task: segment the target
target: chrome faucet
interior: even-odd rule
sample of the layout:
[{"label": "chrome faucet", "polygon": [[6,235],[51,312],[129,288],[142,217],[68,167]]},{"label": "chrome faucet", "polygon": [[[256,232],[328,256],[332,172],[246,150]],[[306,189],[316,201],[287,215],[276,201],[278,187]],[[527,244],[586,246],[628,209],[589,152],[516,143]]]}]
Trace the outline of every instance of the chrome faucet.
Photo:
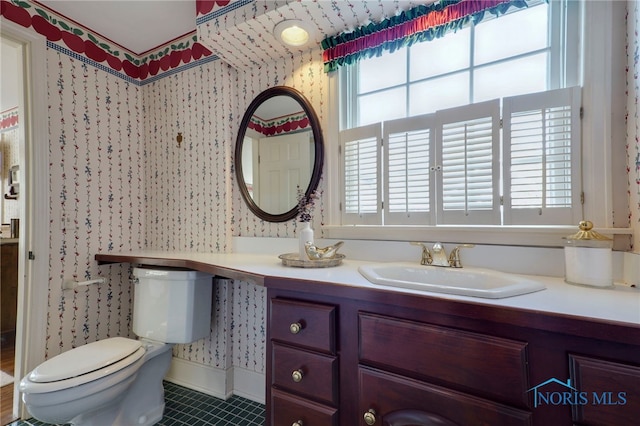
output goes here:
[{"label": "chrome faucet", "polygon": [[422,247],[421,265],[441,266],[446,267],[462,268],[462,263],[460,257],[460,249],[465,248],[471,248],[476,246],[473,244],[464,244],[456,246],[450,253],[448,257],[442,243],[438,242],[435,242],[431,250],[423,243],[419,242],[411,242],[410,244]]}]

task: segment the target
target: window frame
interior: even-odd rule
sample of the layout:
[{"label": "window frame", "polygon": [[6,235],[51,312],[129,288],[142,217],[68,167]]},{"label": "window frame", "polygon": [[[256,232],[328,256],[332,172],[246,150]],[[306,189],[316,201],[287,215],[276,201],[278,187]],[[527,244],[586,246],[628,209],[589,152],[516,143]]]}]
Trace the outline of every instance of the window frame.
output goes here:
[{"label": "window frame", "polygon": [[[577,84],[583,86],[582,103],[584,114],[582,125],[582,177],[584,192],[583,217],[594,221],[597,231],[610,235],[632,235],[628,220],[629,203],[626,192],[618,189],[627,185],[625,157],[625,108],[624,99],[626,75],[625,64],[624,27],[626,8],[622,2],[589,2],[579,1],[579,13],[570,14],[569,20],[580,25],[578,49],[570,51],[567,61],[581,64],[577,77],[566,82],[567,86]],[[339,103],[347,79],[338,79],[338,72],[329,73],[329,114],[326,118],[326,128],[333,146],[329,148],[330,159],[327,163],[328,217],[323,228],[323,236],[328,238],[408,241],[437,241],[457,243],[499,244],[529,246],[562,247],[562,237],[575,232],[576,226],[528,226],[512,225],[490,226],[432,226],[396,225],[374,226],[342,225],[340,218],[340,193],[339,169],[340,159],[336,142],[340,128],[344,128],[345,118],[340,112]],[[626,238],[621,247],[626,247]]]},{"label": "window frame", "polygon": [[[580,85],[580,52],[576,49],[569,49],[565,54],[561,40],[565,40],[566,45],[579,46],[578,38],[580,23],[578,18],[583,12],[580,7],[580,2],[573,0],[540,0],[533,7],[546,3],[550,6],[549,13],[549,20],[551,28],[548,35],[550,42],[550,47],[488,62],[481,64],[474,63],[472,54],[468,67],[416,80],[410,81],[411,47],[405,56],[406,64],[406,79],[404,83],[369,91],[361,94],[357,93],[358,82],[357,81],[359,62],[338,69],[342,101],[341,105],[348,106],[340,109],[340,129],[358,127],[362,124],[357,123],[357,106],[359,96],[366,96],[389,89],[403,87],[405,94],[405,117],[408,116],[411,100],[410,90],[413,85],[455,74],[466,73],[470,75],[468,96],[471,103],[482,102],[474,99],[474,75],[476,71],[491,66],[539,53],[548,50],[550,61],[548,75],[550,86],[549,90]],[[475,41],[475,27],[471,25],[469,41],[472,46]],[[504,15],[518,13],[519,9],[512,9]],[[501,19],[492,15],[487,15],[486,20]],[[565,15],[568,25],[559,25],[565,22]]]}]

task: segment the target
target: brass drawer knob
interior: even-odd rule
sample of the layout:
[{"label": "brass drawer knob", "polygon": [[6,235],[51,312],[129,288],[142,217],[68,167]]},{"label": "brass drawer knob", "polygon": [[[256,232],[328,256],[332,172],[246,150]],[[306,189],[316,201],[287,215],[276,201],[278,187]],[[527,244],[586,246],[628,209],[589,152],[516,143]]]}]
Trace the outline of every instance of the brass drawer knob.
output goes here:
[{"label": "brass drawer knob", "polygon": [[301,323],[297,322],[296,323],[292,323],[290,326],[290,332],[293,334],[297,334],[302,330],[302,326]]},{"label": "brass drawer knob", "polygon": [[293,381],[297,383],[302,381],[303,377],[303,373],[302,370],[299,369],[292,372],[292,377]]},{"label": "brass drawer knob", "polygon": [[373,426],[376,422],[375,410],[371,409],[368,410],[368,411],[364,413],[363,417],[365,422],[368,426]]},{"label": "brass drawer knob", "polygon": [[303,421],[301,420],[299,420],[295,422],[291,425],[294,426],[303,426]]}]

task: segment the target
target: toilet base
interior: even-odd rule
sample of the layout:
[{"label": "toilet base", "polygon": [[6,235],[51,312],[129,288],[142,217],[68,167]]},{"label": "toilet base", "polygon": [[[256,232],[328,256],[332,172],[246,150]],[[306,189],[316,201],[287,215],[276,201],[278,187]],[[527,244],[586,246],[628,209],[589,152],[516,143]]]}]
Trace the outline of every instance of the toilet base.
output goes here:
[{"label": "toilet base", "polygon": [[111,387],[95,392],[95,384],[89,383],[81,386],[86,386],[86,391],[77,388],[72,392],[81,397],[71,400],[65,399],[64,392],[47,394],[23,394],[23,399],[31,415],[35,418],[46,423],[68,423],[79,426],[111,426],[115,425],[140,426],[153,425],[162,419],[165,406],[163,380],[170,367],[172,356],[172,345],[142,340],[146,350],[142,363],[135,373]]},{"label": "toilet base", "polygon": [[122,425],[133,426],[137,425],[142,426],[150,426],[156,424],[162,419],[165,405],[164,400],[163,402],[147,410],[146,413],[136,412],[125,412],[125,410],[118,410],[117,406],[112,405],[90,413],[85,413],[74,418],[69,423],[75,426],[105,426]]},{"label": "toilet base", "polygon": [[79,419],[73,419],[70,424],[80,426],[106,426],[119,425],[136,426],[149,426],[157,423],[162,419],[165,406],[163,380],[170,367],[172,356],[171,349],[173,345],[150,342],[144,342],[147,350],[145,362],[140,368],[135,379],[122,400],[115,407],[95,413],[91,417],[82,414]]},{"label": "toilet base", "polygon": [[162,344],[150,342],[144,342],[147,352],[152,358],[145,362],[138,373],[138,376],[127,394],[132,396],[123,402],[122,411],[122,421],[115,424],[150,425],[157,423],[162,417],[165,406],[163,380],[170,367],[172,356],[172,344]]}]

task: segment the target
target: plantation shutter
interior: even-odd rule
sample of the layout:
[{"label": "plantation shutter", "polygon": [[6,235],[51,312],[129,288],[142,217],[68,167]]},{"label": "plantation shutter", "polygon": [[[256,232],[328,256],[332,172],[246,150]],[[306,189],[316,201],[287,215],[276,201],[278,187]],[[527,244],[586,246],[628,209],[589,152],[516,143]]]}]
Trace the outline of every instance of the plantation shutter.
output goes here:
[{"label": "plantation shutter", "polygon": [[499,99],[445,110],[436,112],[436,128],[440,144],[436,154],[436,168],[435,172],[438,204],[438,224],[454,224],[499,225],[501,221],[499,187],[500,171],[499,167],[500,129],[499,117],[500,107]]},{"label": "plantation shutter", "polygon": [[342,224],[359,224],[382,225],[381,198],[381,122],[376,124],[340,131],[340,146],[343,182],[342,219]]},{"label": "plantation shutter", "polygon": [[579,87],[569,88],[512,97],[504,98],[503,103],[504,127],[503,131],[504,145],[504,207],[505,225],[568,225],[577,223],[581,219],[580,188],[580,120],[581,91]]},{"label": "plantation shutter", "polygon": [[384,136],[384,171],[384,198],[385,202],[384,219],[385,224],[400,225],[428,225],[436,223],[431,217],[434,215],[435,193],[430,187],[430,163],[433,158],[434,145],[433,141],[435,130],[435,114],[431,114],[383,122]]}]

